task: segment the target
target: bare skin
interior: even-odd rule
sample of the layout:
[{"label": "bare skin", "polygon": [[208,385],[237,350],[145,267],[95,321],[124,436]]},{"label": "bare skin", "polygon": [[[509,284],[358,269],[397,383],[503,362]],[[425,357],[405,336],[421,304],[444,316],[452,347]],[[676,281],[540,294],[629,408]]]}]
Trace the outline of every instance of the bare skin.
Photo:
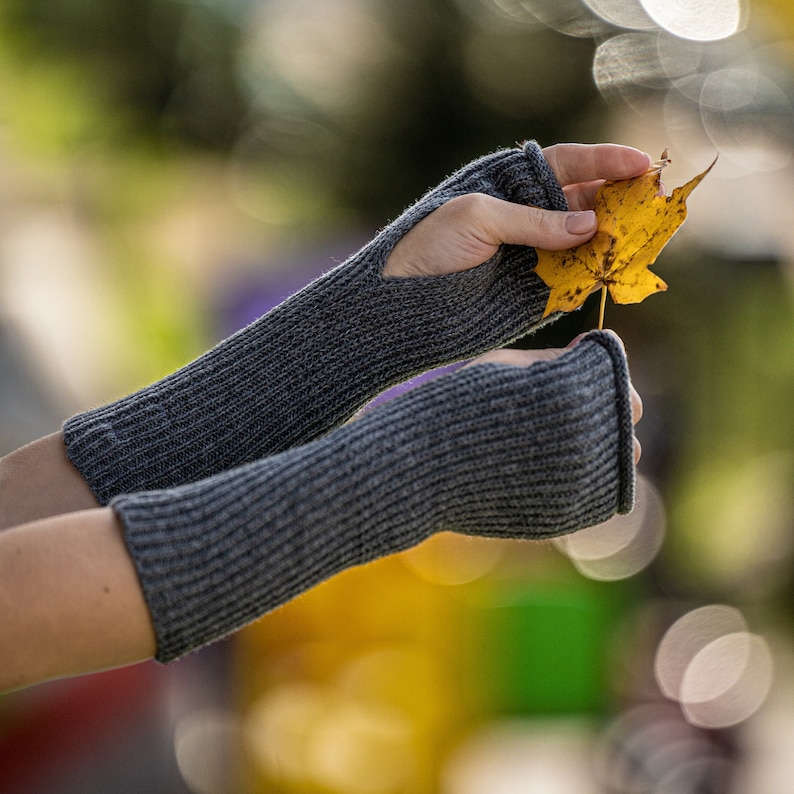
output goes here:
[{"label": "bare skin", "polygon": [[155,635],[132,561],[125,547],[119,522],[109,507],[56,516],[0,532],[0,624],[3,628],[0,643],[0,692],[58,678],[125,665],[153,657],[156,650]]},{"label": "bare skin", "polygon": [[62,434],[58,432],[44,437],[21,448],[0,459],[0,530],[46,517],[99,507],[98,503],[86,483],[68,459],[65,450]]},{"label": "bare skin", "polygon": [[[120,666],[151,658],[156,652],[155,634],[131,558],[124,543],[122,528],[112,509],[100,507],[83,479],[68,460],[61,433],[53,433],[0,459],[0,530],[0,591],[0,692],[56,678]],[[452,200],[420,222],[396,245],[382,275],[389,278],[446,274],[473,268],[490,258],[504,242],[552,249],[571,247],[588,240],[595,233],[595,219],[591,209],[595,192],[604,179],[626,178],[646,171],[651,158],[635,149],[608,144],[596,145],[563,144],[543,150],[567,194],[572,212],[552,212],[513,204],[477,194]],[[526,351],[505,350],[488,353],[484,358],[524,367],[562,354],[563,350]],[[641,415],[641,401],[632,388],[633,417],[636,424]],[[639,445],[635,443],[635,459],[639,459]]]}]

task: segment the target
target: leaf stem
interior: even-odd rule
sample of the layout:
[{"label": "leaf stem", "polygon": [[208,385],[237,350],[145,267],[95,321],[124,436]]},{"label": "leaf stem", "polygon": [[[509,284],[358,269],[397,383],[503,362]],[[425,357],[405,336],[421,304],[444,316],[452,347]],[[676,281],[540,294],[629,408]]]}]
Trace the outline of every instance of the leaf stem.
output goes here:
[{"label": "leaf stem", "polygon": [[602,284],[601,293],[600,309],[599,314],[598,330],[603,330],[604,318],[607,293],[607,288],[606,284]]}]

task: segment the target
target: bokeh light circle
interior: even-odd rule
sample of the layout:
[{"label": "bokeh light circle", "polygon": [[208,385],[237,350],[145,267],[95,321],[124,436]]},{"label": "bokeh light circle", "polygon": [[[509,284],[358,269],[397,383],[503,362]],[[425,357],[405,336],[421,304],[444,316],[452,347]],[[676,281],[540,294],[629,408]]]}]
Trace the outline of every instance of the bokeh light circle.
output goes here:
[{"label": "bokeh light circle", "polygon": [[446,532],[436,534],[418,546],[403,552],[401,559],[412,572],[423,580],[440,585],[459,585],[471,582],[483,577],[492,571],[503,557],[505,546],[491,538],[478,538]]},{"label": "bokeh light circle", "polygon": [[652,30],[657,26],[644,10],[638,0],[583,0],[593,13],[615,26],[635,30]]},{"label": "bokeh light circle", "polygon": [[608,96],[618,94],[633,89],[637,86],[658,87],[663,77],[663,67],[659,59],[657,44],[657,37],[656,33],[633,32],[616,35],[606,40],[599,45],[594,53],[592,71],[594,81],[600,92]]},{"label": "bokeh light circle", "polygon": [[717,149],[727,157],[750,170],[759,171],[777,170],[788,164],[791,154],[791,142],[794,138],[794,108],[783,90],[775,81],[754,68],[742,67],[730,67],[711,72],[702,83],[699,99],[703,127]]},{"label": "bokeh light circle", "polygon": [[551,3],[546,0],[518,0],[519,5],[524,8],[537,20],[551,29],[569,36],[588,37],[602,34],[608,29],[605,21],[589,12],[587,8],[578,0],[555,0]]},{"label": "bokeh light circle", "polygon": [[599,525],[556,539],[555,546],[568,556],[579,572],[591,579],[605,581],[614,581],[629,578],[648,566],[656,556],[663,542],[665,533],[666,517],[663,502],[657,490],[647,478],[638,476],[636,487],[636,505],[633,511],[626,515],[618,515]]},{"label": "bokeh light circle", "polygon": [[252,705],[245,720],[246,746],[251,758],[264,774],[292,786],[302,786],[301,790],[319,788],[356,794],[383,794],[408,788],[414,769],[414,727],[409,716],[402,710],[386,703],[348,697],[331,686],[305,683],[292,683],[275,687]]},{"label": "bokeh light circle", "polygon": [[671,35],[659,34],[657,41],[657,50],[659,61],[665,75],[672,80],[688,77],[696,73],[703,59],[703,49],[705,45],[696,42],[686,41]]},{"label": "bokeh light circle", "polygon": [[655,675],[661,691],[666,697],[680,701],[682,680],[691,661],[700,650],[714,640],[722,636],[747,630],[747,625],[740,611],[732,607],[723,605],[709,605],[690,611],[676,621],[667,631],[658,647],[655,662]]},{"label": "bokeh light circle", "polygon": [[742,8],[739,0],[641,0],[643,8],[651,19],[663,29],[676,36],[697,41],[715,41],[728,38],[740,30],[743,19]]},{"label": "bokeh light circle", "polygon": [[665,696],[679,702],[685,716],[692,724],[709,728],[722,728],[739,723],[753,714],[764,701],[772,683],[772,656],[764,639],[749,632],[742,614],[735,608],[723,605],[709,605],[689,612],[674,623],[665,634],[657,649],[654,668],[658,685]]},{"label": "bokeh light circle", "polygon": [[191,711],[179,720],[174,730],[174,753],[181,776],[194,794],[222,794],[226,789],[230,772],[233,749],[239,744],[241,731],[236,716],[231,712],[220,709],[210,708]]},{"label": "bokeh light circle", "polygon": [[744,632],[738,632],[715,639],[698,652],[687,669],[681,687],[681,703],[684,714],[694,724],[710,728],[725,728],[743,721],[753,714],[763,702],[770,689],[772,680],[772,665],[771,654],[765,641],[760,636]]},{"label": "bokeh light circle", "polygon": [[655,701],[638,705],[616,716],[606,727],[594,745],[593,766],[595,776],[602,785],[600,790],[623,794],[682,794],[694,792],[723,792],[728,790],[728,784],[732,777],[734,762],[708,732],[688,721],[675,703]]}]

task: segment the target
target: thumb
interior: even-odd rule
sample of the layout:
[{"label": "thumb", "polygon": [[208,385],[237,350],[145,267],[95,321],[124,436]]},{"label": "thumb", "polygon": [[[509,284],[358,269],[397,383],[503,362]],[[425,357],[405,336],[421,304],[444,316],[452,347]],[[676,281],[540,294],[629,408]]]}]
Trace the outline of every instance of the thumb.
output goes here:
[{"label": "thumb", "polygon": [[574,247],[588,241],[597,231],[597,220],[594,212],[590,210],[575,212],[552,211],[530,206],[525,206],[501,200],[497,200],[490,204],[489,231],[499,241],[510,244],[525,245],[548,250],[559,250]]}]

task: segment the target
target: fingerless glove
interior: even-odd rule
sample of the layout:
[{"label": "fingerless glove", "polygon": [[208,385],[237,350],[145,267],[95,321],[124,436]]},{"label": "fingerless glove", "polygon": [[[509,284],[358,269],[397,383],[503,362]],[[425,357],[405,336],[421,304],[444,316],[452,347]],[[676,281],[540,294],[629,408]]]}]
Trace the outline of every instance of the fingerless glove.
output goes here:
[{"label": "fingerless glove", "polygon": [[421,372],[495,348],[528,333],[540,324],[549,290],[533,272],[537,259],[534,248],[504,245],[492,259],[471,271],[438,277],[384,279],[380,276],[388,255],[404,234],[437,207],[458,195],[479,191],[514,202],[561,210],[567,208],[564,196],[538,145],[530,141],[519,148],[499,151],[467,165],[417,202],[358,253],[243,330],[178,371],[136,393],[67,420],[63,429],[67,454],[102,505],[120,493],[164,488],[200,479],[244,463],[303,444],[340,425],[378,393]]},{"label": "fingerless glove", "polygon": [[318,440],[197,482],[173,489],[119,496],[110,503],[120,518],[156,630],[159,662],[167,662],[237,629],[342,570],[410,547],[441,530],[505,538],[547,538],[595,524],[632,507],[634,486],[633,437],[627,365],[620,344],[609,334],[594,332],[559,358],[523,368],[495,363],[473,365],[438,378],[380,406]]}]

